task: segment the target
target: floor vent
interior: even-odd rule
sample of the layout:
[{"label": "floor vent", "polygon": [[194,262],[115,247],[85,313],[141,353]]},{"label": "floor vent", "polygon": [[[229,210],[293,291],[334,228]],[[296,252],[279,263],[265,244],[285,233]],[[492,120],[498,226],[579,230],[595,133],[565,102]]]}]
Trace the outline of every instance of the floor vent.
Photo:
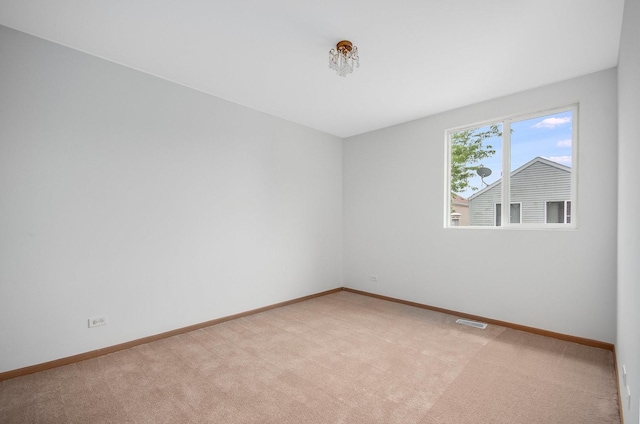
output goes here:
[{"label": "floor vent", "polygon": [[463,319],[458,319],[457,318],[456,323],[473,327],[481,329],[484,329],[488,326],[486,325],[488,324],[479,322]]}]

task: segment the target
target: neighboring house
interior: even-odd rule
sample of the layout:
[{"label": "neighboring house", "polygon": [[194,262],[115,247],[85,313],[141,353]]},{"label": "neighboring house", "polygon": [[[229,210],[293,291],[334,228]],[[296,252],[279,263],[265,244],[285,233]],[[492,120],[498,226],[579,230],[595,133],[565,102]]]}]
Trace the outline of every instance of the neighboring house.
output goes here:
[{"label": "neighboring house", "polygon": [[467,199],[456,194],[452,194],[451,207],[451,226],[469,226],[469,203]]},{"label": "neighboring house", "polygon": [[[537,156],[532,160],[511,173],[510,218],[510,223],[571,223],[571,168]],[[469,204],[470,226],[501,226],[501,179],[468,197]]]}]

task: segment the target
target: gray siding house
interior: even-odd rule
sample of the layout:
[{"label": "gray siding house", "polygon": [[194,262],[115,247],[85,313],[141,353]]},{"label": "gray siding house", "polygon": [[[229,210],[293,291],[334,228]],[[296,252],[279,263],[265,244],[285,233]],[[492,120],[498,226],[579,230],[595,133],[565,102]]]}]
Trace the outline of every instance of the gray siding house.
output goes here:
[{"label": "gray siding house", "polygon": [[[571,168],[537,156],[532,160],[511,173],[511,190],[510,223],[571,223]],[[469,197],[469,224],[473,226],[501,226],[501,179]]]}]

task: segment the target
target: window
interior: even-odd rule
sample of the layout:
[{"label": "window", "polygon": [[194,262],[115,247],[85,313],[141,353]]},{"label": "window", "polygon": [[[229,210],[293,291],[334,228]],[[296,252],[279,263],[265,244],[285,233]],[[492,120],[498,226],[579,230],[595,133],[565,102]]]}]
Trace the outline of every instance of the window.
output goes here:
[{"label": "window", "polygon": [[546,202],[546,223],[571,223],[571,201],[555,201],[551,202]]},{"label": "window", "polygon": [[[457,128],[447,131],[447,149],[446,226],[454,227],[574,228],[577,169],[577,105],[547,112],[507,118],[473,126]],[[461,214],[465,219],[451,219],[455,214]],[[502,210],[501,204],[510,204],[509,210]]]},{"label": "window", "polygon": [[[510,206],[511,210],[510,211],[510,220],[509,222],[513,224],[521,222],[521,203],[512,203]],[[501,226],[502,215],[501,210],[501,204],[495,204],[495,226]]]}]

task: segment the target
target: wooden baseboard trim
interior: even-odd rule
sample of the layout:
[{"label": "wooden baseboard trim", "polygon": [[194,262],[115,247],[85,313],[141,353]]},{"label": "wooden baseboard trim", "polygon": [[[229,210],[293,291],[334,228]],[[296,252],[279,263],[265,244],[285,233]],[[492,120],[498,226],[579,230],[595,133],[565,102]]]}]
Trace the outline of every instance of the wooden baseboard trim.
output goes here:
[{"label": "wooden baseboard trim", "polygon": [[613,353],[613,358],[616,384],[618,399],[619,412],[620,420],[621,424],[624,424],[623,408],[622,397],[620,382],[618,366],[617,355],[614,344],[612,351]]},{"label": "wooden baseboard trim", "polygon": [[554,332],[498,320],[446,309],[386,296],[349,288],[344,287],[345,291],[367,296],[420,308],[457,316],[464,318],[501,326],[557,339],[576,343],[592,347],[614,351],[614,345],[610,343]]},{"label": "wooden baseboard trim", "polygon": [[137,346],[181,334],[218,324],[224,322],[252,315],[285,306],[342,291],[344,288],[336,288],[330,290],[282,302],[224,317],[169,331],[92,351],[18,369],[0,373],[0,381],[6,380],[54,368],[91,359]]}]

